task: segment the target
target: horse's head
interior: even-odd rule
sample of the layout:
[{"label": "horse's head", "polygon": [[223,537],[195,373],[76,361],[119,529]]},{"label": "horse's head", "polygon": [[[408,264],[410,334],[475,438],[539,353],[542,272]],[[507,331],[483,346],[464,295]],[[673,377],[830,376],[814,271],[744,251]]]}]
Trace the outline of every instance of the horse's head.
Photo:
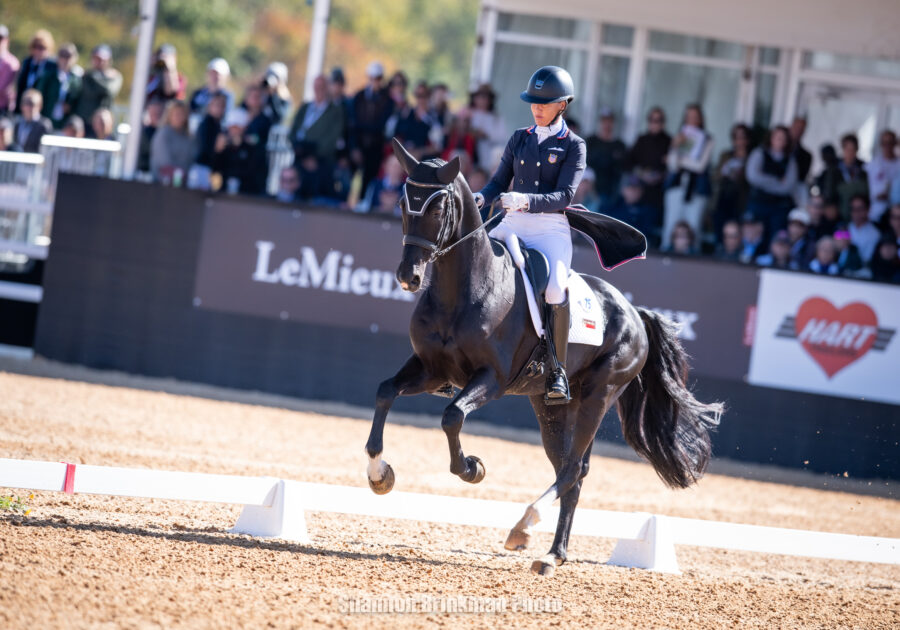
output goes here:
[{"label": "horse's head", "polygon": [[457,181],[460,170],[460,162],[458,156],[449,162],[437,159],[420,162],[407,151],[398,140],[393,138],[393,151],[408,176],[400,202],[404,237],[402,258],[396,273],[397,279],[403,289],[414,292],[420,288],[424,278],[426,265],[433,259],[434,254],[447,245],[456,233],[460,223],[463,202],[462,191],[469,191],[462,178]]}]

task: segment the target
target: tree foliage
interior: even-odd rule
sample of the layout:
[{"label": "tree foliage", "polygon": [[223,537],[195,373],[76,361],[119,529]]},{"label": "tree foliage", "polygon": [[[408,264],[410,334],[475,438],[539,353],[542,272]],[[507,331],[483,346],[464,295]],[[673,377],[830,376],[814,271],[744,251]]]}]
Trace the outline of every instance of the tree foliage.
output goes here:
[{"label": "tree foliage", "polygon": [[[459,95],[466,92],[479,0],[444,3],[421,0],[333,0],[326,54],[326,70],[335,64],[343,66],[351,91],[362,84],[366,65],[373,59],[381,60],[389,71],[402,68],[412,80],[446,81]],[[290,88],[298,98],[302,93],[313,11],[313,0],[160,0],[155,44],[166,42],[177,47],[179,69],[187,76],[190,86],[202,85],[206,63],[217,55],[228,59],[238,85],[258,80],[269,61],[284,61],[290,69]],[[120,100],[127,100],[136,41],[139,0],[2,0],[3,18],[11,30],[12,51],[21,58],[27,55],[27,42],[37,28],[47,28],[60,44],[71,40],[80,49],[82,64],[88,63],[88,51],[99,42],[109,43],[114,53],[114,64],[127,78]]]}]

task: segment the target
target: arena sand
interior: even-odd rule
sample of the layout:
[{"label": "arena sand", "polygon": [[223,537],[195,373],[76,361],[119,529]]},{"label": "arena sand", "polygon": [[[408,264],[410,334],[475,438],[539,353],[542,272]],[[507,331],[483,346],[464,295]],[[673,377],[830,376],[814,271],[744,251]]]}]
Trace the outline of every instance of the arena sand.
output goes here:
[{"label": "arena sand", "polygon": [[[552,536],[540,533],[525,554],[503,550],[506,531],[326,514],[310,514],[311,547],[227,534],[240,509],[234,506],[35,492],[29,516],[0,514],[0,628],[306,628],[411,628],[441,626],[451,628],[900,628],[900,567],[678,547],[683,576],[661,575],[604,565],[615,541],[574,536],[568,562],[550,579],[530,574],[530,559],[547,552]],[[0,451],[3,457],[250,475],[270,475],[301,480],[364,486],[366,421],[180,395],[0,372]],[[900,501],[710,475],[688,491],[666,490],[648,465],[594,456],[580,506],[900,538]],[[449,473],[446,444],[442,431],[387,423],[385,459],[396,469],[396,490],[529,502],[551,483],[552,469],[539,446],[486,437],[464,436],[463,449],[484,459],[488,474],[482,485],[468,486]],[[380,614],[348,613],[385,600],[418,602],[419,608],[462,601],[471,609],[506,606],[504,612]],[[551,608],[551,612],[523,612],[525,606]]]}]

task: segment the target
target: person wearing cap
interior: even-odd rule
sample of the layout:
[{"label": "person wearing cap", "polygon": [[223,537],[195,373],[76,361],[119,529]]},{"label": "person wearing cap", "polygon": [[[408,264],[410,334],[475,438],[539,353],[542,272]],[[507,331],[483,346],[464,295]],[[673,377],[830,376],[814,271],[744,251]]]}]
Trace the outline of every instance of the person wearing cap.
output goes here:
[{"label": "person wearing cap", "polygon": [[623,141],[615,136],[615,115],[610,108],[602,108],[599,115],[597,128],[595,134],[586,138],[587,164],[596,174],[595,189],[602,204],[614,201],[618,193],[624,165],[627,149]]},{"label": "person wearing cap", "polygon": [[842,275],[853,275],[864,267],[863,262],[857,247],[851,240],[851,236],[849,231],[845,229],[836,230],[833,237],[837,251],[837,263]]},{"label": "person wearing cap", "polygon": [[60,46],[57,56],[58,76],[55,93],[50,95],[54,104],[49,109],[49,117],[55,129],[62,129],[66,120],[74,109],[80,99],[84,70],[77,64],[78,54],[76,46],[72,43],[67,43]]},{"label": "person wearing cap", "polygon": [[491,231],[492,236],[510,242],[516,237],[545,255],[550,265],[550,278],[544,297],[548,306],[545,324],[549,345],[556,352],[547,352],[551,367],[546,384],[545,401],[551,404],[567,403],[570,399],[566,368],[569,327],[568,277],[572,259],[572,245],[569,222],[563,212],[570,204],[586,169],[585,141],[569,130],[563,116],[574,97],[574,82],[566,70],[556,66],[543,66],[533,74],[520,98],[530,105],[534,122],[532,126],[516,130],[508,141],[499,166],[490,181],[475,197],[479,206],[490,206],[497,199],[507,214]]},{"label": "person wearing cap", "polygon": [[371,182],[378,174],[382,160],[385,142],[385,126],[393,110],[390,98],[383,86],[384,68],[380,62],[374,61],[368,65],[366,72],[368,81],[366,86],[354,96],[351,117],[351,131],[350,135],[351,147],[351,156],[355,167],[362,171],[362,190],[366,190]]},{"label": "person wearing cap", "polygon": [[0,23],[0,116],[8,115],[15,102],[15,91],[16,77],[21,65],[17,57],[9,51],[9,31],[6,25]]},{"label": "person wearing cap", "polygon": [[507,137],[506,126],[502,117],[495,111],[496,95],[490,84],[485,83],[478,86],[476,90],[470,94],[469,105],[469,126],[476,139],[476,159],[478,166],[487,170],[495,168]]},{"label": "person wearing cap", "polygon": [[16,86],[17,91],[16,112],[21,113],[20,103],[25,92],[30,89],[36,89],[41,92],[43,105],[47,112],[40,112],[43,116],[48,117],[49,110],[55,102],[51,103],[54,94],[58,88],[57,69],[56,61],[52,58],[55,48],[55,43],[53,37],[48,31],[42,29],[37,31],[30,41],[29,48],[30,55],[22,62]]},{"label": "person wearing cap", "polygon": [[288,67],[282,62],[277,61],[269,64],[261,83],[261,87],[263,91],[263,112],[269,119],[272,126],[281,124],[285,121],[292,108],[292,96],[287,85],[288,77]]},{"label": "person wearing cap", "polygon": [[146,89],[146,100],[157,99],[167,101],[175,99],[182,100],[186,98],[187,83],[185,77],[177,70],[176,49],[172,44],[162,44],[155,52]]},{"label": "person wearing cap", "polygon": [[805,268],[814,256],[816,239],[813,238],[810,228],[811,218],[807,210],[803,208],[795,208],[788,214],[786,231],[790,244],[790,256],[795,268]]},{"label": "person wearing cap", "polygon": [[122,74],[111,66],[112,58],[112,52],[109,46],[105,44],[101,44],[93,49],[91,55],[91,69],[83,77],[80,97],[74,108],[74,113],[84,120],[89,122],[98,108],[111,108],[115,99],[122,87],[123,81]]},{"label": "person wearing cap", "polygon": [[[249,121],[248,111],[241,107],[236,107],[229,111],[225,116],[222,124],[223,132],[216,141],[212,166],[212,170],[220,174],[230,193],[235,193],[247,186],[250,178],[249,160],[251,147],[245,142],[244,133]],[[237,188],[232,188],[229,182],[237,182]]]},{"label": "person wearing cap", "polygon": [[230,68],[228,62],[220,57],[212,59],[207,65],[206,76],[206,82],[204,86],[194,91],[190,100],[190,109],[192,114],[203,115],[211,99],[218,94],[224,95],[226,102],[226,111],[230,111],[234,104],[234,97],[231,91],[226,87],[230,74]]},{"label": "person wearing cap", "polygon": [[780,230],[774,237],[770,244],[768,253],[758,256],[755,261],[757,265],[777,269],[797,269],[801,268],[791,259],[791,242],[786,230]]}]

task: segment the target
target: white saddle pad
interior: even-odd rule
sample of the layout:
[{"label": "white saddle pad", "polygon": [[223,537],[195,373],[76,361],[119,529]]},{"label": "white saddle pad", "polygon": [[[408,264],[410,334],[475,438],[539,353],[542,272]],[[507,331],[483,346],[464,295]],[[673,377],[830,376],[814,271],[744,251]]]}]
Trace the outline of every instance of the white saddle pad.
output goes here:
[{"label": "white saddle pad", "polygon": [[[602,344],[605,322],[602,310],[595,294],[580,274],[572,270],[569,275],[568,285],[570,316],[570,323],[569,344],[581,344],[598,346]],[[536,333],[540,338],[544,333],[543,324],[533,289],[524,272],[520,266],[525,286],[531,318]]]}]

